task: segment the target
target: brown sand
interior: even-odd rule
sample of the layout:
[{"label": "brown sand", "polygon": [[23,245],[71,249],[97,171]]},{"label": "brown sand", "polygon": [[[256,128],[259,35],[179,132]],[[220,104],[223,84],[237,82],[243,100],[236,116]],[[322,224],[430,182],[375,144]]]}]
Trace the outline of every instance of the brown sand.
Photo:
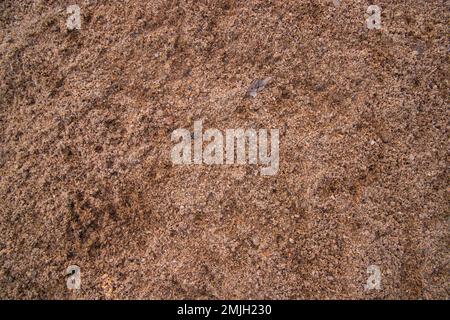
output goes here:
[{"label": "brown sand", "polygon": [[[448,0],[375,1],[383,10],[381,30],[367,30],[364,13],[371,2],[343,0],[338,8],[331,0],[265,1],[250,0],[184,1],[20,1],[0,1],[0,298],[76,298],[225,299],[373,298],[448,299],[448,220],[449,211],[448,184]],[[170,133],[178,127],[189,128],[199,119],[204,119],[204,128],[280,128],[280,170],[276,176],[260,176],[258,166],[180,166],[172,165]],[[82,11],[82,30],[69,32],[66,28],[66,6],[78,2]],[[66,289],[65,269],[73,263],[81,267],[82,287],[78,292]],[[382,290],[365,291],[368,265],[378,265],[382,273]],[[244,96],[253,80],[272,77],[271,83],[254,98]]]}]

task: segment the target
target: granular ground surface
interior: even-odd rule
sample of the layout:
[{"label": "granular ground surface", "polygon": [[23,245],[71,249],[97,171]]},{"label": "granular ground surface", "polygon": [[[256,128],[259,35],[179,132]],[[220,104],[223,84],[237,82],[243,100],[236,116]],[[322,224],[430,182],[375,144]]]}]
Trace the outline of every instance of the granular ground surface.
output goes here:
[{"label": "granular ground surface", "polygon": [[[444,0],[390,1],[311,0],[121,1],[4,1],[0,5],[0,299],[448,299],[449,236],[448,137],[448,40],[449,2]],[[223,132],[230,128],[280,129],[279,169],[276,175],[261,176],[260,165],[175,165],[171,159],[171,133],[178,128],[192,129],[196,120],[202,120],[204,129],[215,128]],[[76,264],[81,270],[81,290],[69,290],[66,285],[66,268]],[[81,29],[68,31],[66,7],[75,4],[80,7]],[[381,29],[367,29],[367,7],[374,3],[381,8]],[[379,266],[382,288],[366,291],[368,266]]]}]

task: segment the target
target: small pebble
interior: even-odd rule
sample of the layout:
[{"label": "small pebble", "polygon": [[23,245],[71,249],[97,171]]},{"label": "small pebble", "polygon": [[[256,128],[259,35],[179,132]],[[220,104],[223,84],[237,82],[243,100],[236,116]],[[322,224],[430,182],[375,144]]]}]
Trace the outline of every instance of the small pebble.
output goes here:
[{"label": "small pebble", "polygon": [[268,78],[262,79],[258,79],[253,81],[250,87],[247,92],[247,96],[248,95],[254,98],[257,96],[257,92],[258,92],[264,89],[266,86],[271,80],[271,79],[269,76]]}]

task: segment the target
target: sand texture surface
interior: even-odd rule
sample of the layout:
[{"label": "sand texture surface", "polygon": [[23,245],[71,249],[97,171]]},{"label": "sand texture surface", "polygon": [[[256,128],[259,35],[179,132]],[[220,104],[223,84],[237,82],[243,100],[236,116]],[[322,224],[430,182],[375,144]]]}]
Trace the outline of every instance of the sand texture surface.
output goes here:
[{"label": "sand texture surface", "polygon": [[[387,1],[277,0],[222,0],[24,1],[3,0],[0,7],[0,298],[7,299],[362,299],[449,299],[449,294],[448,79],[448,0]],[[194,121],[202,119],[204,128],[278,128],[280,132],[279,172],[272,176],[260,175],[259,165],[174,165],[171,160],[171,133],[178,128],[193,130]],[[366,9],[371,3],[382,7],[382,29],[367,29]],[[81,8],[81,30],[68,31],[66,6],[76,4]],[[81,268],[81,290],[68,290],[65,271],[70,264]],[[370,264],[381,269],[381,290],[365,290]]]}]

